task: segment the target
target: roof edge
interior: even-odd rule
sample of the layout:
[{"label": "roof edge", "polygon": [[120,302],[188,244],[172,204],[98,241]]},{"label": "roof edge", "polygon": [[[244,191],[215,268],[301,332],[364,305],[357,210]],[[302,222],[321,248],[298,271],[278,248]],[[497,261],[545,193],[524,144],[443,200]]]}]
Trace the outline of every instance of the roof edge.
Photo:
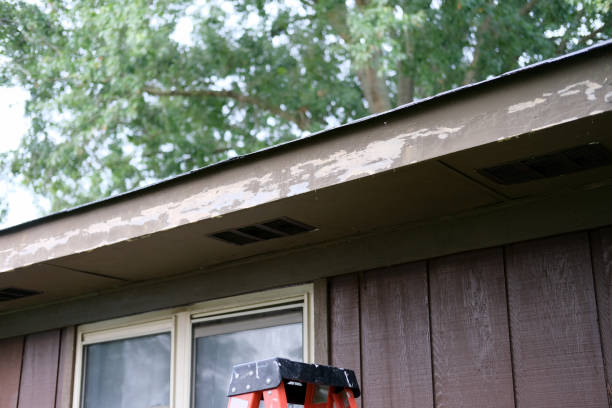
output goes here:
[{"label": "roof edge", "polygon": [[330,128],[313,133],[307,136],[268,147],[246,154],[237,156],[196,169],[160,180],[153,183],[77,206],[62,210],[11,226],[0,230],[0,236],[26,229],[32,226],[74,214],[91,210],[110,203],[134,197],[192,177],[249,159],[297,145],[311,142],[312,139],[328,135],[368,122],[410,109],[416,106],[422,106],[444,98],[471,90],[483,88],[492,84],[526,73],[530,73],[559,62],[593,54],[612,47],[612,38],[576,51],[509,71],[487,79],[455,88],[415,101],[394,108],[384,112],[373,114]]}]

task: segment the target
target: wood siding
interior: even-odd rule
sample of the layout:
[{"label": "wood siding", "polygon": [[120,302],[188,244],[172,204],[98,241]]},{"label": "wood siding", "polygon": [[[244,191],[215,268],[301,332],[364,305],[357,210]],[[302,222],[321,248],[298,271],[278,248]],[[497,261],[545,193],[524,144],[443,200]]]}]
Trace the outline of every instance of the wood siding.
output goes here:
[{"label": "wood siding", "polygon": [[[329,313],[319,310],[317,319],[329,321],[326,328],[323,322],[317,322],[322,338],[317,339],[319,353],[333,365],[355,369],[362,388],[362,398],[357,399],[361,408],[398,407],[443,408],[612,407],[612,227],[605,227],[594,231],[575,233],[338,276],[317,284],[317,298],[324,297]],[[71,327],[0,340],[0,408],[70,408],[73,378],[75,330]]]},{"label": "wood siding", "polygon": [[430,260],[336,277],[329,280],[331,362],[335,365],[356,369],[361,374],[362,408],[395,407],[507,407],[511,408],[536,407],[612,407],[611,367],[612,349],[610,316],[612,291],[612,228],[605,228],[589,233],[577,233],[454,255]]},{"label": "wood siding", "polygon": [[75,334],[74,328],[65,328],[27,335],[8,339],[0,340],[0,408],[69,408],[72,385],[72,376]]}]

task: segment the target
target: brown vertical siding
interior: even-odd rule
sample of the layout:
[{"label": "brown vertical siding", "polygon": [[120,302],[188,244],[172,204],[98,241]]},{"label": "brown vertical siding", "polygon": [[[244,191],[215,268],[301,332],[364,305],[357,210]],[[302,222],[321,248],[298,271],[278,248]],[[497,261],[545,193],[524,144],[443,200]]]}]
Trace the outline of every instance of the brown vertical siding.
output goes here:
[{"label": "brown vertical siding", "polygon": [[71,388],[75,333],[74,328],[66,328],[61,330],[55,330],[2,340],[0,340],[0,408],[70,408],[70,392]]},{"label": "brown vertical siding", "polygon": [[603,372],[603,364],[595,301],[588,236],[585,232],[513,245],[507,248],[507,269],[510,318],[516,389],[517,408],[530,407],[602,407],[607,405]]},{"label": "brown vertical siding", "polygon": [[361,282],[362,359],[363,397],[364,406],[375,408],[397,407],[416,408],[431,406],[433,400],[429,334],[428,292],[426,266],[423,261],[365,273]]},{"label": "brown vertical siding", "polygon": [[57,376],[59,356],[60,340],[60,330],[54,330],[27,336],[25,341],[21,381],[20,387],[18,408],[31,408],[54,407],[57,382]]},{"label": "brown vertical siding", "polygon": [[8,339],[0,340],[0,408],[17,408],[21,371],[24,338],[22,336]]},{"label": "brown vertical siding", "polygon": [[61,330],[61,342],[58,366],[58,373],[56,399],[55,408],[70,408],[71,404],[73,377],[73,373],[75,346],[75,327],[68,327]]},{"label": "brown vertical siding", "polygon": [[612,408],[612,323],[611,319],[612,313],[612,227],[608,227],[597,231],[592,232],[591,236],[593,265],[597,297],[598,313],[601,340],[604,359],[605,374],[608,398],[608,403]]},{"label": "brown vertical siding", "polygon": [[435,377],[436,407],[514,408],[513,386],[504,271],[503,252],[501,247],[441,258],[430,262],[432,339]]},{"label": "brown vertical siding", "polygon": [[[355,371],[358,380],[362,385],[361,370],[360,322],[359,311],[359,279],[357,274],[331,278],[329,288],[329,302],[330,314],[334,318],[330,318],[329,333],[330,341],[329,348],[331,356],[330,364],[336,366],[349,367]],[[358,399],[358,404],[361,404],[361,399]]]},{"label": "brown vertical siding", "polygon": [[[429,364],[432,369],[434,399],[419,399],[419,407],[581,407],[609,408],[608,398],[612,352],[612,331],[610,319],[612,288],[612,228],[605,228],[591,233],[577,233],[451,256],[428,261],[425,282],[429,282],[429,300],[423,278],[407,278],[408,273],[399,271],[412,268],[413,264],[362,273],[360,303],[355,301],[354,287],[359,279],[359,273],[331,279],[329,289],[332,303],[352,306],[351,319],[358,313],[361,323],[359,330],[363,365],[354,362],[356,350],[343,350],[347,336],[355,336],[353,326],[350,334],[333,333],[342,329],[346,316],[331,305],[329,317],[332,330],[330,349],[332,364],[361,369],[364,392],[363,407],[394,406],[413,406],[412,393],[419,393],[426,388],[422,383],[412,381],[411,372]],[[429,319],[431,323],[431,334],[421,326]],[[346,291],[346,282],[352,282],[352,291]],[[422,357],[426,362],[413,362]]]},{"label": "brown vertical siding", "polygon": [[[505,408],[542,407],[611,408],[612,331],[610,315],[612,308],[612,228],[608,227],[589,233],[577,233],[484,250],[331,278],[326,289],[321,285],[321,293],[328,293],[330,364],[355,369],[363,389],[362,408],[403,407],[435,408],[448,407],[500,407]],[[0,408],[70,408],[75,334],[74,327],[0,340]]]}]

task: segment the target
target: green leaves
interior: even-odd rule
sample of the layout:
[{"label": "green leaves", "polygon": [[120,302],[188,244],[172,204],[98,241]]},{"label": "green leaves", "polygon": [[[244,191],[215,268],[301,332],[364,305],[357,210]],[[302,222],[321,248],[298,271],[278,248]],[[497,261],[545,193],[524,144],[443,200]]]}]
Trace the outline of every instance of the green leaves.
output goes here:
[{"label": "green leaves", "polygon": [[[32,124],[19,149],[4,158],[13,173],[38,193],[50,198],[55,210],[97,199],[213,163],[232,155],[246,153],[400,104],[507,71],[523,64],[562,54],[611,36],[610,0],[544,2],[536,0],[439,0],[361,0],[344,3],[336,0],[282,2],[262,0],[212,0],[202,3],[179,0],[132,1],[104,0],[55,0],[39,6],[19,1],[0,2],[0,85],[18,85],[30,91],[31,99],[25,108]],[[178,43],[175,38],[190,37],[190,43]],[[176,33],[190,25],[192,32]]]},{"label": "green leaves", "polygon": [[411,34],[412,30],[422,27],[426,19],[426,12],[422,9],[411,13],[405,12],[402,7],[387,0],[374,0],[361,7],[356,6],[349,10],[348,17],[348,25],[352,40],[347,44],[351,55],[352,65],[356,69],[370,63],[378,56],[380,63],[377,67],[379,75],[383,76],[396,68],[397,63],[410,57],[406,52],[405,41]]}]

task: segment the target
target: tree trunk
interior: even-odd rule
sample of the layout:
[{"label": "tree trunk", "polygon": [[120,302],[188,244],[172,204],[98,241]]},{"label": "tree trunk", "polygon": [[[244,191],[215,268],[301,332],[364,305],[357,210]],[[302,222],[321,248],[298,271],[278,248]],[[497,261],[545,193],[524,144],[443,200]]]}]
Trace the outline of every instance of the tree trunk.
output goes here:
[{"label": "tree trunk", "polygon": [[[378,75],[377,68],[379,65],[379,59],[378,54],[374,53],[368,62],[362,67],[355,71],[359,80],[361,89],[366,100],[371,113],[377,113],[387,111],[392,107],[389,95],[389,91],[384,77]],[[331,8],[326,11],[325,17],[336,32],[348,45],[352,41],[349,28],[347,24],[347,11],[345,2],[335,2]],[[357,0],[356,5],[361,8],[367,5],[367,0]]]},{"label": "tree trunk", "polygon": [[406,33],[404,36],[404,50],[406,54],[406,59],[399,62],[397,69],[398,74],[397,89],[397,101],[398,105],[403,105],[412,102],[414,98],[414,69],[410,66],[413,58],[414,50],[410,37]]},{"label": "tree trunk", "polygon": [[397,99],[398,105],[403,105],[412,102],[414,97],[414,81],[412,77],[406,75],[402,72],[399,72],[398,85],[398,94]]},{"label": "tree trunk", "polygon": [[391,109],[391,104],[389,96],[389,92],[384,78],[378,75],[377,70],[372,65],[376,66],[377,58],[372,56],[374,64],[369,64],[359,69],[357,72],[358,77],[360,81],[362,91],[368,103],[368,106],[371,113],[379,113]]}]

